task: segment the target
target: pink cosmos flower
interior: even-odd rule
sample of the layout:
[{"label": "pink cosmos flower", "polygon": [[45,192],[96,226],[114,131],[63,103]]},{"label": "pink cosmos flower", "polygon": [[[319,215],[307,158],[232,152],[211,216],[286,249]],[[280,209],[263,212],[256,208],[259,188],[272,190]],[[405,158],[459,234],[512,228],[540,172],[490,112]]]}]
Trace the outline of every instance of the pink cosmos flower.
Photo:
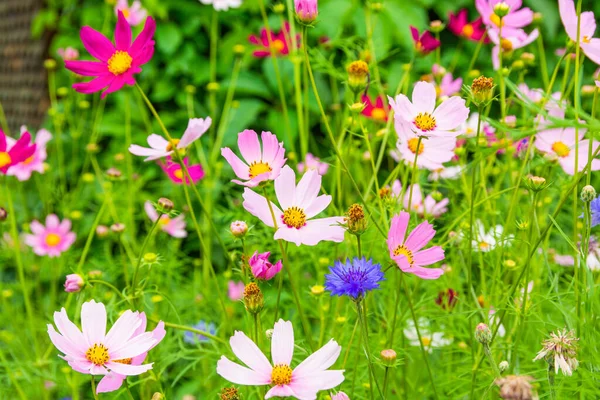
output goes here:
[{"label": "pink cosmos flower", "polygon": [[[580,18],[580,36],[579,40],[581,49],[588,58],[597,64],[600,64],[600,39],[593,37],[596,29],[596,22],[594,13],[591,11],[586,12],[582,12]],[[573,0],[558,0],[559,9],[559,13],[567,34],[572,41],[577,42],[577,36],[578,18]]]},{"label": "pink cosmos flower", "polygon": [[[274,183],[275,191],[278,201],[282,208],[271,202],[271,206],[275,216],[277,227],[274,238],[292,242],[299,246],[303,244],[311,246],[323,241],[343,242],[345,229],[341,225],[345,218],[340,216],[316,219],[310,219],[326,209],[332,199],[330,195],[318,195],[320,190],[322,177],[315,170],[310,170],[305,173],[296,187],[296,175],[289,166],[285,166]],[[267,200],[250,189],[246,188],[243,195],[244,200],[243,205],[246,210],[258,218],[269,227],[274,227],[274,223]]]},{"label": "pink cosmos flower", "polygon": [[342,383],[344,379],[343,370],[328,370],[338,358],[342,347],[333,339],[307,358],[292,370],[291,366],[294,350],[294,335],[292,322],[280,320],[275,324],[271,344],[272,365],[257,345],[242,332],[236,331],[229,341],[233,352],[247,367],[237,364],[223,355],[217,364],[217,373],[225,379],[233,383],[241,385],[272,385],[264,398],[268,399],[274,397],[292,397],[302,400],[315,400],[319,391],[332,389]]},{"label": "pink cosmos flower", "polygon": [[[527,26],[533,21],[533,11],[528,8],[522,8],[522,0],[476,0],[475,5],[483,20],[483,21],[489,28],[488,34],[492,31],[499,30],[501,23],[503,32],[511,33]],[[495,5],[502,2],[506,3],[509,7],[509,13],[501,19],[495,14],[494,9]]]},{"label": "pink cosmos flower", "polygon": [[398,140],[396,146],[396,151],[391,151],[391,156],[398,162],[402,161],[408,165],[412,165],[418,151],[417,164],[418,167],[428,169],[433,171],[445,168],[443,163],[451,161],[454,156],[454,150],[456,146],[456,139],[453,137],[431,137],[422,139],[420,145],[418,136],[412,131],[408,123],[398,118],[395,121],[395,128],[398,135]]},{"label": "pink cosmos flower", "polygon": [[424,268],[423,266],[431,265],[444,259],[444,250],[439,246],[435,246],[425,250],[420,250],[424,247],[434,238],[435,231],[430,223],[426,221],[419,224],[406,238],[406,233],[410,217],[410,213],[402,211],[400,214],[393,217],[387,241],[390,256],[397,264],[404,273],[411,273],[423,279],[438,279],[444,272],[442,268]]},{"label": "pink cosmos flower", "polygon": [[[261,47],[260,49],[256,49],[253,53],[254,56],[259,58],[270,57],[271,53],[269,45],[274,49],[276,55],[288,55],[291,47],[291,45],[286,38],[290,38],[290,27],[288,22],[285,22],[282,29],[279,33],[275,34],[271,31],[269,35],[265,28],[261,29],[260,38],[255,35],[250,35],[248,41],[253,44]],[[297,36],[297,43],[299,43],[299,36]],[[270,45],[269,42],[269,37],[270,39]]]},{"label": "pink cosmos flower", "polygon": [[143,147],[138,145],[131,145],[128,150],[134,155],[146,157],[145,161],[151,161],[170,156],[176,151],[180,153],[184,153],[186,148],[201,137],[210,128],[212,121],[211,117],[207,117],[206,119],[198,118],[189,119],[188,125],[181,139],[174,139],[170,142],[161,136],[156,134],[149,135],[147,139],[150,148]]},{"label": "pink cosmos flower", "polygon": [[84,285],[84,281],[82,277],[78,274],[70,274],[66,276],[66,280],[64,285],[65,289],[65,292],[71,293],[72,292],[79,292]]},{"label": "pink cosmos flower", "polygon": [[[187,236],[185,219],[183,213],[174,218],[169,217],[169,215],[163,214],[160,218],[159,225],[161,230],[165,232],[171,236],[177,238],[183,238]],[[159,216],[154,206],[150,201],[146,201],[144,207],[147,215],[152,222],[155,222],[159,217]]]},{"label": "pink cosmos flower", "polygon": [[300,174],[308,170],[315,170],[322,176],[326,174],[329,168],[329,164],[323,162],[318,158],[314,156],[310,153],[307,153],[304,162],[300,162],[297,166],[297,170]]},{"label": "pink cosmos flower", "polygon": [[[445,198],[438,202],[430,195],[428,195],[424,198],[419,184],[413,184],[413,192],[410,205],[409,206],[410,186],[407,188],[402,202],[404,209],[414,211],[421,217],[430,217],[437,218],[447,212],[447,206],[449,203],[449,199]],[[395,180],[392,186],[392,192],[394,196],[399,198],[401,196],[402,186],[399,180]]]},{"label": "pink cosmos flower", "polygon": [[46,217],[45,226],[36,220],[32,221],[30,225],[32,233],[25,235],[25,243],[33,249],[34,253],[40,256],[48,256],[52,258],[60,256],[64,252],[68,250],[75,241],[76,237],[75,233],[71,232],[71,220],[65,219],[61,222],[55,214],[51,214]]},{"label": "pink cosmos flower", "polygon": [[261,136],[262,142],[262,148],[256,132],[252,130],[245,130],[238,135],[238,146],[239,150],[246,162],[245,163],[236,156],[230,148],[222,148],[221,153],[231,166],[235,174],[244,181],[236,180],[232,180],[233,183],[250,187],[254,187],[263,181],[276,179],[286,161],[284,157],[285,153],[283,146],[283,142],[278,142],[277,137],[270,132],[262,132]]},{"label": "pink cosmos flower", "polygon": [[142,6],[139,0],[134,0],[130,7],[127,0],[117,0],[114,10],[115,14],[117,17],[120,10],[123,14],[127,22],[132,26],[136,26],[140,24],[147,16],[147,12]]},{"label": "pink cosmos flower", "polygon": [[88,52],[99,61],[65,61],[66,68],[77,74],[85,76],[95,76],[96,78],[89,82],[81,83],[74,83],[73,88],[78,92],[88,94],[100,91],[107,88],[102,94],[102,99],[109,93],[118,91],[126,84],[131,85],[135,84],[134,74],[142,72],[141,65],[147,63],[152,58],[154,51],[154,40],[152,40],[156,27],[155,22],[151,17],[147,18],[144,28],[132,44],[132,38],[131,29],[123,13],[119,11],[115,34],[115,46],[99,32],[87,26],[83,27],[80,32],[81,39]]},{"label": "pink cosmos flower", "polygon": [[369,96],[363,94],[361,100],[365,106],[364,110],[362,111],[362,115],[367,117],[376,121],[384,122],[387,121],[389,113],[389,107],[385,105],[383,95],[376,98],[374,103]]},{"label": "pink cosmos flower", "polygon": [[66,61],[70,61],[75,60],[79,58],[79,51],[76,49],[72,47],[67,47],[65,48],[59,48],[57,51],[58,55]]},{"label": "pink cosmos flower", "polygon": [[[453,13],[449,13],[449,18],[448,29],[457,36],[465,38],[471,41],[478,42],[483,38],[486,33],[486,30],[483,24],[482,18],[479,18],[472,22],[468,22],[468,9],[462,9],[456,15]],[[490,40],[486,37],[483,42],[487,44]]]},{"label": "pink cosmos flower", "polygon": [[297,16],[299,20],[308,23],[314,22],[317,18],[318,14],[318,4],[317,0],[294,0],[296,16]]},{"label": "pink cosmos flower", "polygon": [[[180,164],[176,162],[173,162],[170,156],[166,158],[166,163],[159,162],[159,164],[163,170],[174,183],[179,184],[183,183],[184,172],[181,168]],[[195,184],[202,179],[203,179],[205,174],[201,164],[189,166],[189,161],[188,157],[183,158],[183,162],[187,169],[193,183]],[[189,178],[185,176],[186,185],[190,184]]]},{"label": "pink cosmos flower", "polygon": [[440,47],[441,43],[440,41],[436,39],[430,31],[425,31],[421,36],[417,27],[410,26],[411,33],[416,51],[422,55],[426,55],[430,53],[439,47]]},{"label": "pink cosmos flower", "polygon": [[267,260],[269,259],[271,252],[259,253],[256,251],[249,260],[249,264],[253,275],[256,279],[269,280],[273,278],[276,274],[280,272],[282,268],[282,264],[281,260],[277,261],[274,265]]},{"label": "pink cosmos flower", "polygon": [[349,396],[345,393],[343,392],[339,392],[336,394],[330,394],[331,400],[350,400]]},{"label": "pink cosmos flower", "polygon": [[228,297],[233,301],[238,301],[242,299],[243,298],[243,294],[245,287],[244,283],[242,282],[229,281],[228,284]]},{"label": "pink cosmos flower", "polygon": [[[583,140],[586,129],[579,129],[579,136],[577,137],[575,128],[554,128],[541,131],[536,136],[534,144],[537,149],[544,153],[556,156],[560,165],[567,174],[574,175],[575,167],[575,145],[577,141],[579,142],[578,149],[578,172],[582,171],[588,163],[588,158],[589,140]],[[591,171],[600,170],[600,160],[594,159],[591,164]],[[599,142],[593,142],[593,150],[595,151],[600,144]]]},{"label": "pink cosmos flower", "polygon": [[97,393],[113,391],[119,388],[126,376],[135,376],[152,369],[152,364],[142,364],[149,350],[158,344],[166,334],[162,320],[152,332],[145,332],[146,324],[145,314],[128,310],[121,315],[110,330],[106,334],[107,316],[104,304],[91,301],[83,303],[81,311],[81,330],[68,318],[65,308],[58,312],[54,312],[54,321],[58,329],[58,333],[52,324],[47,325],[49,335],[52,342],[64,356],[60,356],[76,371],[84,374],[97,375],[105,375],[96,388]]},{"label": "pink cosmos flower", "polygon": [[441,179],[457,179],[462,173],[465,167],[461,166],[451,166],[449,167],[444,167],[440,169],[434,170],[431,173],[428,178],[431,181],[437,181]]},{"label": "pink cosmos flower", "polygon": [[461,89],[462,89],[463,79],[461,78],[454,79],[452,73],[448,72],[443,77],[440,83],[436,88],[436,92],[439,98],[449,97],[460,93]]},{"label": "pink cosmos flower", "polygon": [[402,94],[397,95],[395,99],[388,96],[389,102],[395,114],[394,117],[395,121],[405,121],[415,135],[427,137],[456,137],[459,133],[453,131],[466,121],[469,115],[469,110],[465,105],[465,100],[457,96],[453,96],[445,100],[436,108],[437,93],[434,84],[420,80],[414,87],[411,102],[406,95]]},{"label": "pink cosmos flower", "polygon": [[[43,174],[44,172],[44,163],[47,157],[46,145],[52,138],[51,133],[45,129],[42,129],[37,132],[35,142],[35,151],[32,156],[29,157],[25,160],[9,168],[6,175],[15,176],[20,181],[25,181],[29,179],[34,171]],[[16,143],[14,139],[7,137],[7,144],[9,148],[13,147]],[[21,129],[21,135],[29,134],[24,126]]]},{"label": "pink cosmos flower", "polygon": [[[545,99],[546,95],[543,89],[537,88],[530,88],[526,83],[522,83],[517,86],[518,90],[515,93],[518,98],[524,101],[528,101],[534,103],[541,103]],[[551,103],[558,107],[560,102],[561,94],[560,92],[554,92],[549,98],[549,103]]]},{"label": "pink cosmos flower", "polygon": [[500,65],[499,57],[500,47],[502,47],[503,54],[527,46],[537,39],[539,35],[539,31],[535,29],[529,34],[528,34],[521,30],[511,31],[506,32],[502,30],[502,37],[500,40],[499,32],[494,30],[489,30],[489,36],[491,40],[495,45],[492,51],[493,68],[497,70]]},{"label": "pink cosmos flower", "polygon": [[37,145],[35,144],[31,144],[31,135],[27,132],[22,133],[21,137],[9,147],[8,141],[10,140],[0,128],[0,172],[3,174],[7,174],[8,169],[18,164],[27,160],[34,155]]}]

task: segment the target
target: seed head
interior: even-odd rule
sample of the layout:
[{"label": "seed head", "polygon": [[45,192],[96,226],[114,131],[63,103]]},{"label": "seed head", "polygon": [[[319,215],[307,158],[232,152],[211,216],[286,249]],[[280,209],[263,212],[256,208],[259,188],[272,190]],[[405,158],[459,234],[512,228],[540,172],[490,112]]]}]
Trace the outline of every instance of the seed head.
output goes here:
[{"label": "seed head", "polygon": [[237,389],[233,387],[229,387],[231,388],[223,388],[220,394],[220,400],[239,400],[242,398],[241,397]]},{"label": "seed head", "polygon": [[501,373],[505,372],[509,367],[509,365],[508,361],[504,360],[505,361],[501,361],[498,366]]},{"label": "seed head", "polygon": [[555,369],[556,374],[560,368],[564,375],[570,376],[574,370],[578,367],[577,352],[577,343],[578,339],[573,330],[569,331],[565,328],[549,335],[551,337],[542,342],[543,348],[538,353],[534,360],[545,359],[551,368]]},{"label": "seed head", "polygon": [[537,396],[534,392],[531,383],[533,377],[527,376],[509,375],[495,380],[495,384],[500,387],[500,391],[499,395],[502,399],[517,400],[530,400],[537,399]]},{"label": "seed head", "polygon": [[246,309],[252,314],[257,314],[261,312],[264,306],[264,297],[259,287],[256,283],[252,282],[245,286],[243,295],[243,299]]}]

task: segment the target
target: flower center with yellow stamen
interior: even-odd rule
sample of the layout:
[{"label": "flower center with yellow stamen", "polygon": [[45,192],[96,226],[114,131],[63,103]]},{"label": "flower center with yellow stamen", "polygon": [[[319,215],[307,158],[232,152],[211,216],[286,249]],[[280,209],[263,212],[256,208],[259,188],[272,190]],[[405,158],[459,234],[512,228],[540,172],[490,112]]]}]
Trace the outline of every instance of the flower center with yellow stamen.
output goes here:
[{"label": "flower center with yellow stamen", "polygon": [[167,144],[166,151],[172,151],[177,148],[178,143],[179,145],[180,139],[173,139]]},{"label": "flower center with yellow stamen", "polygon": [[285,43],[281,40],[280,39],[276,39],[271,42],[271,47],[277,52],[282,52],[285,47]]},{"label": "flower center with yellow stamen", "polygon": [[570,154],[570,150],[568,146],[562,142],[554,142],[552,146],[552,150],[560,157],[566,157]]},{"label": "flower center with yellow stamen", "polygon": [[386,118],[386,113],[384,109],[382,108],[374,108],[371,114],[372,118],[377,120],[384,121]]},{"label": "flower center with yellow stamen", "polygon": [[591,42],[591,38],[588,36],[583,36],[582,41],[584,43],[589,44]]},{"label": "flower center with yellow stamen", "polygon": [[287,365],[282,364],[274,366],[271,376],[272,385],[286,385],[291,383],[292,377],[292,369]]},{"label": "flower center with yellow stamen", "polygon": [[109,361],[108,349],[104,345],[100,344],[95,344],[87,350],[85,354],[87,359],[94,364],[98,366],[102,366]]},{"label": "flower center with yellow stamen", "polygon": [[261,161],[262,162],[255,162],[250,165],[249,172],[250,179],[252,179],[259,175],[263,174],[264,173],[271,172],[272,170],[268,163],[265,163]]},{"label": "flower center with yellow stamen", "polygon": [[421,339],[423,346],[430,346],[430,345],[432,341],[432,339],[428,337],[422,337]]},{"label": "flower center with yellow stamen", "polygon": [[306,216],[305,211],[295,206],[289,208],[284,211],[282,218],[284,224],[291,228],[292,227],[299,229],[305,225],[306,225]]},{"label": "flower center with yellow stamen", "polygon": [[412,251],[408,249],[405,245],[399,245],[394,251],[393,253],[395,257],[401,256],[405,256],[410,266],[413,266],[414,262],[414,257]]},{"label": "flower center with yellow stamen", "polygon": [[513,44],[509,39],[503,38],[502,38],[500,42],[500,46],[501,46],[503,51],[508,52],[512,51],[513,49]]},{"label": "flower center with yellow stamen", "polygon": [[122,12],[124,17],[127,18],[130,16],[130,10],[128,8],[124,8],[120,10]]},{"label": "flower center with yellow stamen", "polygon": [[173,174],[177,179],[182,180],[183,178],[183,173],[181,169],[182,168],[175,170]]},{"label": "flower center with yellow stamen", "polygon": [[120,75],[128,71],[132,64],[132,58],[126,51],[122,51],[118,50],[112,55],[108,61],[108,69],[112,74],[116,75]]},{"label": "flower center with yellow stamen", "polygon": [[427,113],[419,113],[416,117],[414,121],[415,126],[421,130],[427,132],[425,131],[430,131],[435,129],[436,125],[436,120],[431,114]]},{"label": "flower center with yellow stamen", "polygon": [[490,15],[490,20],[493,24],[497,26],[497,27],[504,26],[504,20],[494,13],[492,13],[491,17]]},{"label": "flower center with yellow stamen", "polygon": [[31,156],[22,162],[22,164],[27,165],[31,163],[34,159],[34,156],[33,155]]},{"label": "flower center with yellow stamen", "polygon": [[171,220],[169,216],[165,215],[161,216],[159,223],[161,226],[167,225]]},{"label": "flower center with yellow stamen", "polygon": [[132,358],[124,358],[126,359],[117,360],[113,360],[114,362],[129,365],[131,365],[132,361]]},{"label": "flower center with yellow stamen", "polygon": [[0,168],[4,167],[11,164],[12,162],[12,160],[8,152],[0,152]]},{"label": "flower center with yellow stamen", "polygon": [[490,248],[490,244],[484,241],[482,241],[478,243],[478,246],[480,250],[486,250]]},{"label": "flower center with yellow stamen", "polygon": [[471,24],[467,24],[463,27],[462,32],[463,36],[468,37],[466,38],[471,38],[474,33],[474,29],[472,25]]},{"label": "flower center with yellow stamen", "polygon": [[56,246],[61,242],[61,238],[58,234],[52,233],[48,234],[47,234],[45,238],[45,242],[48,246],[52,247]]},{"label": "flower center with yellow stamen", "polygon": [[[410,151],[414,154],[418,153],[419,155],[423,153],[424,149],[424,144],[421,142],[419,145],[419,139],[417,138],[412,138],[408,140],[408,147]],[[418,145],[418,150],[417,148]]]}]

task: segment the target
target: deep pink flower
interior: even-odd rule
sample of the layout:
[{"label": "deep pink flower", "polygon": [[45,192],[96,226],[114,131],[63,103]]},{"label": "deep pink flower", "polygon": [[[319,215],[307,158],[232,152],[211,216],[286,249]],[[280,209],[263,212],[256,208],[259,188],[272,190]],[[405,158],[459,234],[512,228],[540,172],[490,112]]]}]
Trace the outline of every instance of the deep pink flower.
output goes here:
[{"label": "deep pink flower", "polygon": [[298,173],[303,173],[308,170],[315,170],[322,176],[326,174],[330,165],[322,161],[319,158],[314,156],[310,153],[307,153],[304,162],[298,163],[297,167]]},{"label": "deep pink flower", "polygon": [[87,94],[97,92],[107,88],[102,94],[102,99],[109,93],[118,91],[126,84],[131,85],[135,84],[134,74],[142,72],[141,66],[149,61],[153,57],[155,43],[152,39],[156,28],[154,19],[148,17],[142,31],[132,44],[131,29],[123,13],[119,10],[115,34],[115,46],[99,32],[87,26],[83,27],[80,32],[81,39],[88,52],[99,61],[65,61],[66,68],[77,74],[85,76],[95,76],[96,78],[89,82],[81,83],[76,83],[72,86],[76,91]]},{"label": "deep pink flower", "polygon": [[426,221],[419,224],[406,238],[406,233],[410,217],[410,213],[402,211],[400,214],[393,217],[387,241],[390,256],[397,264],[403,272],[415,274],[417,276],[424,279],[438,279],[444,272],[442,268],[424,268],[423,266],[431,265],[444,259],[444,250],[439,246],[435,246],[425,250],[420,250],[424,247],[434,238],[435,231],[430,223]]},{"label": "deep pink flower", "polygon": [[246,162],[244,162],[229,148],[222,148],[221,153],[231,166],[235,174],[243,181],[237,180],[232,180],[233,183],[250,187],[254,187],[263,181],[276,179],[286,161],[285,157],[285,150],[283,146],[283,142],[279,142],[276,136],[270,132],[262,132],[261,136],[262,142],[262,148],[256,132],[252,130],[245,130],[238,135],[238,146],[239,150]]},{"label": "deep pink flower", "polygon": [[[533,20],[533,11],[528,8],[522,8],[522,0],[476,0],[475,3],[476,7],[482,18],[484,23],[487,25],[490,31],[499,30],[501,22],[503,34],[510,35],[515,31],[519,30],[529,25]],[[509,13],[501,19],[495,14],[494,9],[495,5],[502,2],[506,3],[509,7]]]},{"label": "deep pink flower", "polygon": [[67,47],[65,48],[59,48],[57,51],[58,55],[66,61],[70,61],[75,60],[79,58],[79,51],[76,49],[72,47]]},{"label": "deep pink flower", "polygon": [[60,356],[76,371],[85,374],[105,376],[99,383],[95,392],[99,393],[117,390],[127,376],[135,376],[152,369],[152,364],[142,364],[146,357],[148,351],[157,345],[165,336],[164,324],[161,320],[153,331],[145,333],[146,323],[146,317],[144,313],[134,312],[127,310],[119,317],[107,334],[107,316],[104,304],[92,300],[82,305],[81,314],[81,331],[74,323],[70,321],[64,308],[59,312],[54,312],[54,321],[58,329],[58,333],[52,324],[47,325],[49,335],[52,342],[64,356]]},{"label": "deep pink flower", "polygon": [[[180,164],[176,162],[173,162],[170,156],[166,158],[166,163],[159,162],[159,164],[163,170],[174,183],[178,184],[182,184],[185,173],[181,168]],[[192,181],[194,184],[203,179],[205,174],[201,164],[189,166],[189,161],[188,157],[183,158],[183,162],[187,169]],[[188,177],[186,175],[185,180],[187,185],[191,184]]]},{"label": "deep pink flower", "polygon": [[35,144],[31,144],[31,135],[27,132],[23,132],[20,138],[9,148],[8,142],[9,138],[4,133],[0,128],[0,172],[6,175],[9,168],[27,160],[34,155],[37,145]]},{"label": "deep pink flower", "polygon": [[[448,29],[456,35],[478,43],[486,33],[485,27],[481,17],[472,22],[468,22],[468,9],[461,9],[458,14],[450,13],[449,17]],[[485,38],[483,43],[488,43],[490,39]]]},{"label": "deep pink flower", "polygon": [[[582,12],[580,18],[580,35],[579,40],[581,48],[587,57],[595,63],[600,65],[600,39],[593,37],[596,29],[596,22],[594,13],[590,11],[586,12]],[[567,34],[572,41],[577,42],[577,36],[578,18],[573,0],[558,0],[559,12]]]},{"label": "deep pink flower", "polygon": [[242,282],[229,281],[228,284],[228,297],[233,301],[238,301],[242,299],[243,298],[243,294],[245,287],[244,283]]},{"label": "deep pink flower", "polygon": [[440,41],[436,39],[430,31],[426,31],[421,35],[416,27],[410,25],[411,34],[414,42],[415,50],[421,54],[425,55],[428,54],[436,49],[441,45]]},{"label": "deep pink flower", "polygon": [[[181,214],[174,218],[172,218],[168,215],[164,214],[160,218],[160,220],[158,224],[161,230],[165,232],[171,236],[177,238],[183,238],[187,236],[185,218],[183,214]],[[154,206],[150,201],[146,201],[144,207],[147,215],[152,222],[155,222],[159,217],[159,215],[156,210]]]},{"label": "deep pink flower", "polygon": [[[269,36],[265,28],[261,29],[260,38],[255,35],[250,35],[248,41],[253,44],[262,47],[253,51],[253,55],[260,58],[272,56],[269,46],[269,37],[270,39],[270,45],[275,51],[275,55],[288,55],[292,44],[287,42],[290,37],[290,27],[288,22],[285,22],[283,28],[279,33],[275,34],[272,31]],[[299,47],[299,34],[296,41]]]},{"label": "deep pink flower", "polygon": [[70,274],[66,276],[66,280],[64,285],[65,289],[65,292],[79,292],[84,285],[84,281],[82,277],[78,274]]},{"label": "deep pink flower", "polygon": [[282,268],[282,264],[281,259],[274,264],[268,261],[271,252],[259,253],[256,251],[249,260],[249,264],[253,275],[256,279],[269,280],[273,278],[276,274],[280,272]]},{"label": "deep pink flower", "polygon": [[40,256],[58,257],[64,252],[68,250],[75,241],[76,237],[75,233],[71,232],[71,220],[65,219],[61,222],[55,214],[51,214],[46,217],[45,226],[36,220],[30,223],[32,234],[25,235],[25,243],[33,249],[34,253]]},{"label": "deep pink flower", "polygon": [[147,12],[142,6],[139,0],[134,0],[130,7],[127,0],[117,0],[114,10],[115,13],[118,17],[118,12],[121,11],[128,23],[132,26],[136,26],[140,24],[147,16]]},{"label": "deep pink flower", "polygon": [[389,108],[384,102],[384,97],[379,95],[376,99],[374,103],[369,96],[363,94],[361,100],[365,106],[364,110],[362,111],[362,115],[363,115],[374,120],[383,122],[387,121],[389,114]]},{"label": "deep pink flower", "polygon": [[[6,174],[10,176],[15,176],[20,181],[24,181],[29,180],[34,171],[42,174],[45,172],[44,167],[44,163],[47,157],[46,146],[48,141],[51,140],[52,136],[46,129],[41,129],[36,133],[35,145],[36,145],[34,154],[23,161],[9,168]],[[16,143],[14,139],[7,137],[6,139],[9,148],[13,147]],[[27,129],[23,126],[21,129],[21,135],[27,134]]]},{"label": "deep pink flower", "polygon": [[295,8],[296,15],[299,20],[307,24],[311,24],[317,19],[318,13],[318,4],[317,0],[294,0]]}]

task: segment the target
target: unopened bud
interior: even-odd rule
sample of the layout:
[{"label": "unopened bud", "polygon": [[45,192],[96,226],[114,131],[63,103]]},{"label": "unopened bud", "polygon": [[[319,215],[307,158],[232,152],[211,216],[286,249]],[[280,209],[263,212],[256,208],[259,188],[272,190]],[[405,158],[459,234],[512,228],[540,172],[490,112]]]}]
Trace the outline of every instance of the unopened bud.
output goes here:
[{"label": "unopened bud", "polygon": [[349,232],[355,235],[360,235],[366,231],[367,227],[367,222],[365,216],[364,210],[362,205],[358,204],[352,204],[349,208],[346,214],[345,220],[346,226]]},{"label": "unopened bud", "polygon": [[435,20],[430,22],[430,30],[434,33],[438,33],[442,32],[445,28],[445,24],[441,21],[439,20]]},{"label": "unopened bud", "polygon": [[206,87],[207,91],[211,92],[215,92],[219,90],[220,86],[221,85],[217,82],[209,82]]},{"label": "unopened bud", "polygon": [[548,187],[546,179],[542,177],[530,175],[525,178],[525,185],[531,190],[535,192],[538,192]]},{"label": "unopened bud", "polygon": [[186,85],[185,88],[185,92],[192,95],[196,93],[196,87],[193,85]]},{"label": "unopened bud", "polygon": [[143,259],[144,263],[149,264],[153,264],[157,262],[158,260],[158,255],[155,253],[154,253],[148,252],[150,253],[146,253],[143,255]]},{"label": "unopened bud", "polygon": [[497,17],[502,18],[509,14],[510,10],[510,6],[505,2],[503,1],[496,4],[493,9],[494,13]]},{"label": "unopened bud", "polygon": [[282,14],[285,10],[285,5],[281,3],[276,3],[278,4],[273,5],[273,9],[274,13],[278,14]]},{"label": "unopened bud", "polygon": [[525,68],[525,64],[524,61],[520,60],[515,60],[512,65],[513,70],[518,71],[520,71],[524,69]]},{"label": "unopened bud", "polygon": [[245,236],[248,231],[248,226],[245,221],[233,221],[230,226],[230,230],[234,237],[241,238]]},{"label": "unopened bud", "polygon": [[245,52],[246,48],[244,45],[238,44],[234,46],[233,49],[234,54],[239,55],[243,55]]},{"label": "unopened bud", "polygon": [[106,171],[106,173],[107,177],[112,180],[118,180],[122,177],[122,173],[119,169],[112,167]]},{"label": "unopened bud", "polygon": [[380,355],[384,365],[389,367],[394,365],[396,361],[397,357],[397,353],[392,349],[385,349],[380,352]]},{"label": "unopened bud", "polygon": [[78,107],[83,110],[89,109],[91,105],[89,101],[85,100],[80,100],[78,104]]},{"label": "unopened bud", "polygon": [[68,88],[64,87],[59,87],[56,92],[58,97],[64,97],[68,94],[69,90]]},{"label": "unopened bud", "polygon": [[7,219],[8,215],[7,211],[4,208],[0,207],[0,222],[5,221]]},{"label": "unopened bud", "polygon": [[86,151],[93,154],[98,153],[99,149],[99,146],[95,143],[88,143],[90,144],[86,145]]},{"label": "unopened bud", "polygon": [[593,186],[589,185],[585,185],[587,186],[584,186],[581,192],[581,200],[584,202],[590,202],[595,199],[597,194]]},{"label": "unopened bud", "polygon": [[311,294],[318,296],[324,293],[325,288],[321,285],[315,285],[311,287]]},{"label": "unopened bud", "polygon": [[535,61],[536,59],[534,54],[526,52],[525,52],[521,54],[520,58],[527,66],[531,66],[535,65]]},{"label": "unopened bud", "polygon": [[261,312],[264,306],[264,297],[262,292],[257,284],[252,282],[245,286],[243,297],[243,299],[246,309],[252,314],[257,314]]},{"label": "unopened bud", "polygon": [[84,280],[80,275],[76,274],[70,274],[66,276],[66,280],[64,285],[65,289],[65,292],[71,293],[74,292],[79,292],[84,285]]},{"label": "unopened bud", "polygon": [[96,228],[96,235],[101,238],[105,237],[107,236],[109,232],[109,228],[106,226],[102,225],[98,225]]},{"label": "unopened bud", "polygon": [[365,89],[368,83],[369,73],[369,68],[366,62],[359,60],[357,61],[351,62],[347,68],[348,78],[348,84],[351,90],[355,93],[357,93]]},{"label": "unopened bud", "polygon": [[152,400],[163,400],[165,399],[164,395],[159,392],[155,392],[157,393],[154,393],[151,399]]},{"label": "unopened bud", "polygon": [[46,59],[43,64],[45,69],[49,70],[53,70],[56,69],[57,64],[55,60],[53,59]]},{"label": "unopened bud", "polygon": [[166,214],[170,213],[173,209],[174,208],[174,204],[170,199],[166,198],[161,198],[157,201],[156,208],[157,212],[161,213],[162,214]]},{"label": "unopened bud", "polygon": [[124,224],[120,223],[116,223],[112,225],[111,226],[110,228],[113,233],[120,233],[124,232],[125,228],[126,228]]},{"label": "unopened bud", "polygon": [[487,325],[483,323],[479,323],[476,328],[475,333],[475,337],[480,343],[484,344],[488,344],[491,342],[492,338],[492,333],[490,329]]},{"label": "unopened bud", "polygon": [[498,366],[501,373],[505,372],[509,367],[509,365],[508,361],[504,360],[505,361],[501,361]]},{"label": "unopened bud", "polygon": [[473,80],[471,87],[471,91],[473,98],[474,102],[479,104],[483,104],[487,103],[493,99],[494,95],[494,82],[492,78],[488,78],[483,76],[481,76]]}]

